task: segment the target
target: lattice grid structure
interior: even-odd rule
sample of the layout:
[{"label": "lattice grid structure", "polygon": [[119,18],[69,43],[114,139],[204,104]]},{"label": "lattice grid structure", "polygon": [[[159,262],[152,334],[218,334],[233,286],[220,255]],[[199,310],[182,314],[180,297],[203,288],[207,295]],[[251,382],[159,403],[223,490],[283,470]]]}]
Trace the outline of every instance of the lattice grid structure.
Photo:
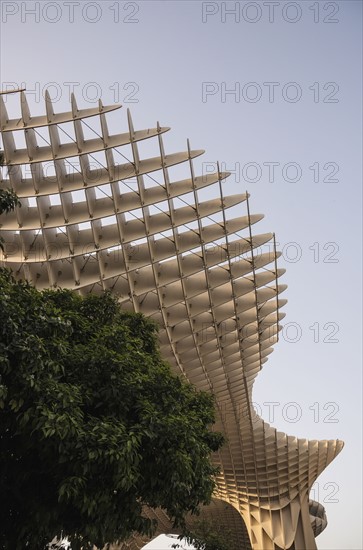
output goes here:
[{"label": "lattice grid structure", "polygon": [[[343,444],[339,440],[309,441],[280,433],[257,416],[252,404],[252,385],[278,338],[285,300],[280,297],[286,286],[278,283],[285,270],[277,268],[277,253],[273,233],[253,234],[252,227],[264,216],[251,214],[248,193],[224,196],[224,181],[229,174],[216,169],[215,173],[195,175],[193,160],[205,151],[190,149],[189,141],[184,152],[166,154],[162,135],[170,129],[159,125],[147,130],[135,130],[129,111],[127,115],[127,132],[110,135],[107,119],[120,105],[104,106],[101,101],[93,108],[79,109],[73,94],[70,112],[55,113],[48,92],[45,98],[45,115],[32,117],[25,93],[20,91],[21,117],[9,120],[4,96],[0,96],[1,126],[4,160],[0,184],[2,188],[13,188],[22,202],[22,208],[1,217],[0,229],[5,242],[1,263],[11,268],[16,276],[25,278],[38,288],[59,287],[72,289],[82,293],[110,291],[116,293],[124,309],[140,312],[157,321],[160,326],[161,352],[177,372],[201,389],[213,392],[217,401],[217,429],[224,433],[228,442],[214,458],[221,469],[215,503],[228,503],[237,511],[241,522],[238,536],[235,515],[225,513],[235,535],[236,548],[267,550],[312,550],[316,548],[315,538],[327,524],[323,506],[309,500],[309,491],[318,476],[340,451]],[[157,157],[141,158],[140,145],[143,140],[157,142]],[[181,165],[189,171],[187,177],[175,179],[170,172]],[[163,511],[147,511],[166,528],[167,520],[161,520]],[[127,547],[140,548],[145,539],[134,537]],[[214,505],[204,512],[213,517]]]}]

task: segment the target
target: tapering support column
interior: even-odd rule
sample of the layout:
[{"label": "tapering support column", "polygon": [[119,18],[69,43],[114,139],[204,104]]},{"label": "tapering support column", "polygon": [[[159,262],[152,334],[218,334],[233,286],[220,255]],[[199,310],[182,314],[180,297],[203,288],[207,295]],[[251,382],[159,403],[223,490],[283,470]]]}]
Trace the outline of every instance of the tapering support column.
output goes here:
[{"label": "tapering support column", "polygon": [[249,533],[251,543],[253,550],[317,550],[314,533],[311,524],[311,519],[309,513],[309,503],[307,494],[297,494],[292,500],[279,504],[276,502],[269,505],[255,505],[251,504],[247,505],[245,510],[242,514]]}]

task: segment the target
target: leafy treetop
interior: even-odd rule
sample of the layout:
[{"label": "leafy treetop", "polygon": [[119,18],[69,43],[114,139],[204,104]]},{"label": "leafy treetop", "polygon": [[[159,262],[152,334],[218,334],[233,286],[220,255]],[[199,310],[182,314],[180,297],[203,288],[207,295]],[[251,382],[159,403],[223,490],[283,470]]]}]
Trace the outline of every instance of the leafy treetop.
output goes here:
[{"label": "leafy treetop", "polygon": [[81,296],[66,290],[40,292],[25,282],[16,282],[7,270],[0,269],[0,550],[42,550],[54,536],[68,535],[73,550],[85,550],[126,539],[134,531],[151,535],[155,526],[143,513],[143,506],[162,507],[177,525],[182,525],[186,512],[196,512],[200,504],[209,503],[215,485],[214,476],[216,472],[209,455],[220,448],[224,438],[211,430],[214,419],[214,401],[210,394],[198,391],[185,380],[173,375],[169,366],[162,359],[158,350],[156,325],[141,315],[122,311],[116,299],[109,294]]},{"label": "leafy treetop", "polygon": [[21,204],[17,196],[13,190],[5,189],[7,190],[1,189],[0,190],[0,215],[4,213],[9,213],[12,209],[13,211],[16,206],[21,206]]}]

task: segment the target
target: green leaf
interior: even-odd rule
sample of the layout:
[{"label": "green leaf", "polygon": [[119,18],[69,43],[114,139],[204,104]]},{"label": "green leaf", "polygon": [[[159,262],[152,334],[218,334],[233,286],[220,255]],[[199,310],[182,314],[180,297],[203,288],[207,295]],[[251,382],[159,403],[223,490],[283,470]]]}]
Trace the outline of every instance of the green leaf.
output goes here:
[{"label": "green leaf", "polygon": [[210,457],[223,443],[222,435],[211,432],[215,414],[213,397],[197,390],[190,384],[174,375],[159,353],[156,324],[140,315],[122,311],[116,299],[109,294],[83,297],[66,290],[39,292],[25,282],[16,282],[8,271],[0,268],[0,472],[0,545],[11,549],[44,550],[48,541],[65,532],[75,549],[88,549],[127,539],[132,532],[151,534],[156,525],[143,516],[143,505],[163,508],[172,520],[181,526],[187,513],[197,511],[199,506],[210,501],[214,488],[216,470]]}]

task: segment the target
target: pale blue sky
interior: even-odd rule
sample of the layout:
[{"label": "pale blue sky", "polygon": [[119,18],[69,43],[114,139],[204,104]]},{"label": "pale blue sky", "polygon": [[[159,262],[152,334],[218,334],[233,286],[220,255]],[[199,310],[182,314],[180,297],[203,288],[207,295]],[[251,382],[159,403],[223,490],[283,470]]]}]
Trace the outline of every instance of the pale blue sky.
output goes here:
[{"label": "pale blue sky", "polygon": [[[362,3],[358,1],[330,2],[278,2],[273,12],[271,3],[255,2],[246,7],[247,2],[72,2],[1,2],[1,85],[25,82],[34,114],[44,113],[42,93],[49,84],[57,111],[68,110],[69,90],[73,87],[81,107],[89,107],[101,94],[104,103],[119,102],[132,109],[136,128],[152,127],[159,118],[161,125],[173,127],[165,141],[169,152],[184,149],[187,136],[193,148],[207,149],[197,166],[219,160],[223,167],[237,171],[225,182],[226,193],[251,192],[251,212],[263,212],[267,216],[259,225],[259,232],[274,231],[284,253],[279,264],[287,269],[283,282],[288,284],[284,333],[256,383],[254,398],[264,417],[281,430],[306,438],[344,439],[347,447],[318,480],[315,496],[326,506],[329,526],[317,540],[320,550],[361,550],[361,361],[361,187]],[[114,119],[114,131],[127,128],[123,109]],[[228,9],[237,6],[239,14],[225,14],[223,5]],[[277,402],[272,420],[268,402]],[[15,116],[18,110],[10,100],[8,109]],[[273,176],[271,163],[276,163]]]}]

